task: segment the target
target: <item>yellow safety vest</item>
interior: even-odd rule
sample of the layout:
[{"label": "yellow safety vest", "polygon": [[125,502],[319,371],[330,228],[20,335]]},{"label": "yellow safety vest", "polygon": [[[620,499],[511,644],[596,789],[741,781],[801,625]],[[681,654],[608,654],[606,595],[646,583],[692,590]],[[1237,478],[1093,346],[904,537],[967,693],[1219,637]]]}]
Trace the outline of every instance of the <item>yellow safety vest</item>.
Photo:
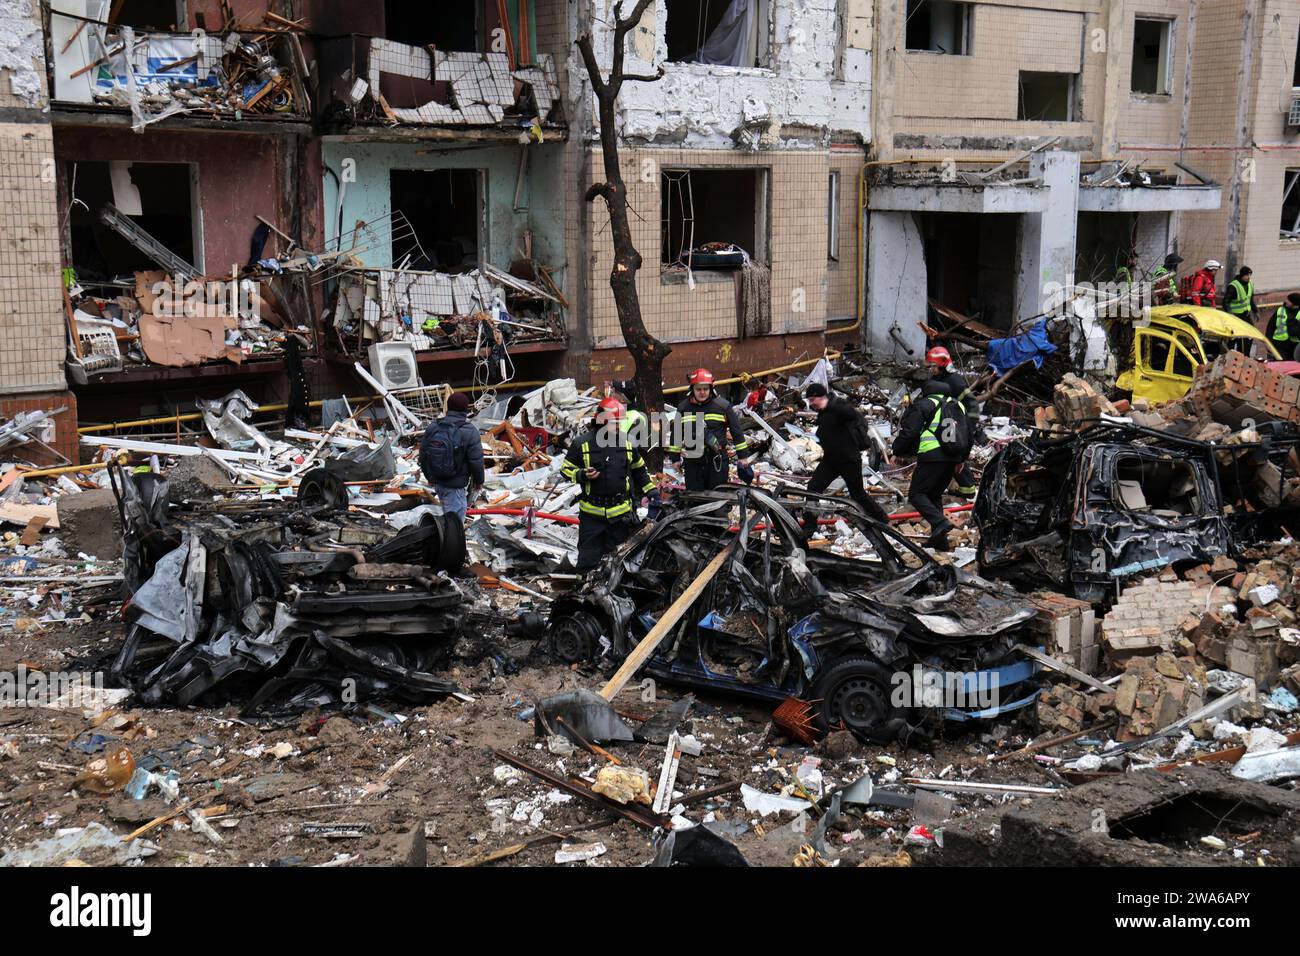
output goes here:
[{"label": "yellow safety vest", "polygon": [[[920,455],[937,449],[941,446],[936,434],[939,424],[944,404],[940,400],[936,406],[935,412],[928,426],[922,433],[918,446],[917,454]],[[965,409],[961,402],[954,399],[964,415]],[[935,396],[941,399],[942,396]]]},{"label": "yellow safety vest", "polygon": [[1244,287],[1238,278],[1230,282],[1229,287],[1234,290],[1235,296],[1227,308],[1228,313],[1240,316],[1249,312],[1253,293],[1253,281],[1247,282]]}]

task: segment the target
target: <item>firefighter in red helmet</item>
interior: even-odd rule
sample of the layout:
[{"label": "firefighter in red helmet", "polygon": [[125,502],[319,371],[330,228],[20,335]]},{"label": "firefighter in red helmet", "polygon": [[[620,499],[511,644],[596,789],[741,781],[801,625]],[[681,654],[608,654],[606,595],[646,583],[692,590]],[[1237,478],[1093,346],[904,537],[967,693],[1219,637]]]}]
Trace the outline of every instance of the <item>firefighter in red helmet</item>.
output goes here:
[{"label": "firefighter in red helmet", "polygon": [[[969,386],[966,378],[956,371],[949,352],[944,346],[934,346],[927,351],[925,360],[931,369],[931,378],[941,382],[947,386],[949,394],[960,401],[966,410],[971,434],[975,434],[978,423],[980,407],[969,391]],[[958,494],[967,497],[975,495],[979,489],[970,476],[967,463],[963,461],[958,464],[954,478]]]},{"label": "firefighter in red helmet", "polygon": [[734,409],[714,390],[714,376],[707,368],[698,368],[689,377],[689,391],[686,399],[678,405],[672,438],[666,446],[667,453],[674,460],[684,459],[686,491],[710,490],[728,483],[727,437],[729,433],[742,478],[750,472],[747,453],[749,445]]},{"label": "firefighter in red helmet", "polygon": [[561,469],[562,475],[580,484],[579,513],[578,572],[585,572],[595,568],[603,556],[615,550],[626,541],[636,526],[636,502],[644,495],[653,494],[656,489],[640,453],[625,437],[619,426],[625,412],[623,404],[611,397],[600,401],[593,425],[571,445]]}]

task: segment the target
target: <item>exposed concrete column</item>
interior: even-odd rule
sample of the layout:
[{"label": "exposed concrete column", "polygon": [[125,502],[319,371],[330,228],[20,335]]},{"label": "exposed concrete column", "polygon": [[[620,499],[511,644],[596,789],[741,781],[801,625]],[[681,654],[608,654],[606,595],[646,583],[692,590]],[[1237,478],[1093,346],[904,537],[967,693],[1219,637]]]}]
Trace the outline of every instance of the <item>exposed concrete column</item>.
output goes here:
[{"label": "exposed concrete column", "polygon": [[[1119,155],[1119,126],[1120,114],[1127,97],[1127,92],[1122,88],[1121,79],[1127,75],[1125,68],[1125,59],[1130,50],[1133,40],[1126,29],[1125,0],[1110,0],[1105,9],[1106,51],[1105,89],[1099,150],[1101,159],[1114,159]],[[1089,37],[1085,49],[1090,49],[1091,37]]]},{"label": "exposed concrete column", "polygon": [[1021,320],[1042,313],[1045,285],[1049,283],[1072,284],[1074,280],[1078,206],[1080,161],[1078,153],[1055,150],[1036,154],[1030,159],[1030,176],[1043,180],[1043,188],[1048,191],[1047,208],[1041,213],[1028,213],[1023,217],[1020,241],[1016,317]]},{"label": "exposed concrete column", "polygon": [[871,95],[872,112],[871,139],[874,146],[874,159],[882,161],[891,160],[894,155],[894,99],[900,53],[898,48],[903,41],[903,28],[906,6],[904,0],[877,0],[875,16],[874,38],[875,44],[872,60],[873,76]]},{"label": "exposed concrete column", "polygon": [[[920,360],[927,342],[919,324],[926,319],[927,275],[922,237],[913,213],[902,211],[871,211],[868,220],[866,328],[864,332],[865,345],[876,357]],[[899,339],[913,352],[909,357]]]}]

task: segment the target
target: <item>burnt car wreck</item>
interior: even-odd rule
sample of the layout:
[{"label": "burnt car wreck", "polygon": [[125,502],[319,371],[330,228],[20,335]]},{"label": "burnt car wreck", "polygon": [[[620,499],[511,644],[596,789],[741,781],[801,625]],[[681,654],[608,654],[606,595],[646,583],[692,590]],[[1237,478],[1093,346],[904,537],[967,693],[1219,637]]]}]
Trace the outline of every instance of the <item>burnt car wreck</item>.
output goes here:
[{"label": "burnt car wreck", "polygon": [[[562,659],[622,661],[722,548],[734,548],[721,569],[639,673],[670,684],[735,694],[769,705],[795,699],[811,702],[813,722],[822,730],[847,729],[866,742],[930,737],[942,722],[987,718],[1032,704],[1038,691],[1034,664],[1018,657],[1013,646],[1026,640],[1024,625],[1035,613],[1031,605],[1004,585],[988,582],[939,563],[895,531],[856,512],[791,490],[778,497],[753,489],[730,489],[680,496],[676,509],[637,533],[578,589],[553,604],[549,637],[553,651]],[[907,692],[915,675],[928,671],[955,676],[959,690],[979,685],[992,690],[982,703],[923,700]],[[853,557],[809,545],[793,511],[837,517],[855,543]]]},{"label": "burnt car wreck", "polygon": [[985,469],[973,516],[981,534],[978,555],[981,572],[1027,589],[1049,587],[1098,604],[1114,597],[1125,580],[1168,567],[1179,570],[1224,556],[1237,556],[1245,544],[1283,535],[1295,505],[1283,492],[1285,475],[1294,473],[1296,437],[1278,425],[1263,426],[1255,442],[1215,443],[1118,422],[1105,422],[1063,438],[1038,437],[1013,441],[997,453]]},{"label": "burnt car wreck", "polygon": [[419,704],[458,690],[437,676],[465,619],[462,593],[440,571],[456,571],[464,561],[464,537],[459,522],[428,514],[419,523],[398,531],[374,518],[348,515],[317,495],[296,501],[195,503],[177,509],[168,502],[168,483],[151,474],[129,475],[115,468],[112,480],[123,522],[125,581],[132,594],[126,606],[127,635],[112,667],[112,676],[150,705],[241,703],[246,713],[299,710],[384,696]]}]

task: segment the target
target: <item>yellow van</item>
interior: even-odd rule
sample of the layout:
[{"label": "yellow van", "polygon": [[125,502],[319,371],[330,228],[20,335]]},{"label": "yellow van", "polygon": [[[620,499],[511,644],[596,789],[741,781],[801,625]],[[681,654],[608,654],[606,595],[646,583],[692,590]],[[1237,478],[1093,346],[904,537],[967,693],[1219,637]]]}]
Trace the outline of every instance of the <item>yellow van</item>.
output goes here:
[{"label": "yellow van", "polygon": [[1250,324],[1229,314],[1209,307],[1178,304],[1150,308],[1149,322],[1139,321],[1133,323],[1133,366],[1121,374],[1116,381],[1117,388],[1131,393],[1134,398],[1145,398],[1153,404],[1179,399],[1190,389],[1194,368],[1232,349],[1262,361],[1280,361],[1281,357],[1265,334]]}]

